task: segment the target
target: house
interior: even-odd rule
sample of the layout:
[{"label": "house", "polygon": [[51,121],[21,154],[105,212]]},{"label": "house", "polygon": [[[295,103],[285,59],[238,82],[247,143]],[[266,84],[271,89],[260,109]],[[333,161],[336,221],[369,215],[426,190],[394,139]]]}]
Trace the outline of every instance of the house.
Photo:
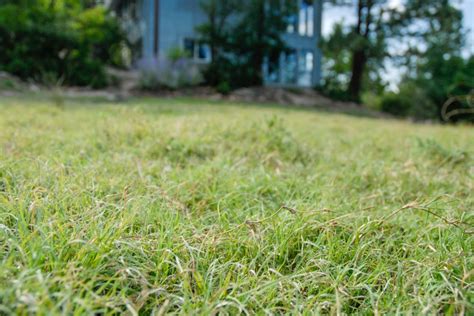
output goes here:
[{"label": "house", "polygon": [[[200,6],[200,0],[111,0],[110,6],[120,19],[127,31],[130,41],[138,47],[141,58],[149,58],[166,55],[170,50],[177,47],[187,51],[196,63],[209,63],[212,58],[208,45],[199,42],[196,27],[206,22],[207,18]],[[263,67],[265,85],[296,86],[307,87],[319,85],[321,78],[321,61],[322,55],[318,45],[321,34],[322,6],[323,0],[293,0],[298,2],[298,11],[288,18],[289,22],[286,32],[282,36],[289,49],[287,53],[282,53],[278,60],[266,60]]]}]

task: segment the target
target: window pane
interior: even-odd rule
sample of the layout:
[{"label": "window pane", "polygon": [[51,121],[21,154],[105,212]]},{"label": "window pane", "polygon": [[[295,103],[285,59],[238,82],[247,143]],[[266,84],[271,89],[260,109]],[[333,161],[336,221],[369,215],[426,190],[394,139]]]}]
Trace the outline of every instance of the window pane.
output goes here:
[{"label": "window pane", "polygon": [[194,53],[195,41],[192,39],[186,38],[188,39],[184,39],[184,51],[187,53],[188,57],[192,58],[194,57]]},{"label": "window pane", "polygon": [[286,53],[285,56],[284,60],[284,64],[282,68],[283,72],[283,74],[282,72],[283,78],[282,78],[284,83],[291,84],[296,83],[297,75],[296,71],[297,65],[297,56],[296,51],[293,50]]},{"label": "window pane", "polygon": [[306,9],[304,4],[303,2],[301,9],[300,7],[299,16],[299,22],[298,20],[299,28],[299,34],[302,35],[306,35],[306,22],[307,24],[306,16],[307,14]]},{"label": "window pane", "polygon": [[312,6],[308,7],[307,27],[307,35],[309,36],[313,36],[314,34],[314,7],[311,5]]},{"label": "window pane", "polygon": [[211,59],[211,54],[209,45],[202,43],[200,43],[198,47],[198,58],[201,60],[210,61]]},{"label": "window pane", "polygon": [[306,51],[306,50],[300,52],[298,58],[298,68],[299,72],[298,77],[298,83],[299,85],[308,87],[311,86],[312,82],[312,73],[314,65],[313,66],[314,55],[312,51]]},{"label": "window pane", "polygon": [[314,10],[313,1],[311,0],[302,0],[300,9],[299,10],[298,33],[303,36],[313,36],[314,30],[313,32],[314,22]]},{"label": "window pane", "polygon": [[295,14],[288,17],[287,33],[294,33],[296,32],[297,20],[297,15]]},{"label": "window pane", "polygon": [[313,71],[314,64],[314,56],[313,52],[306,52],[306,70],[309,71]]},{"label": "window pane", "polygon": [[278,83],[279,81],[279,68],[280,54],[273,54],[268,58],[267,63],[268,71],[266,81],[273,83]]}]

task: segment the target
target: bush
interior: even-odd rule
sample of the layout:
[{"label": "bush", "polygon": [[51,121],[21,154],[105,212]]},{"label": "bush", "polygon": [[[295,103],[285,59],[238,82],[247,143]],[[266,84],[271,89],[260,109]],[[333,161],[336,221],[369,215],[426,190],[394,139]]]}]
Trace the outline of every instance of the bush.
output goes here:
[{"label": "bush", "polygon": [[217,85],[216,90],[220,93],[226,95],[230,93],[231,91],[231,87],[229,83],[230,82],[224,81]]},{"label": "bush", "polygon": [[96,88],[105,86],[108,82],[103,68],[106,64],[117,66],[122,64],[120,60],[116,58],[118,49],[122,48],[124,40],[119,27],[115,20],[108,16],[104,8],[98,7],[75,10],[57,9],[53,10],[39,3],[25,5],[20,2],[0,6],[0,70],[6,71],[24,79],[32,79],[41,82],[46,73],[49,77],[53,76],[64,83],[69,85],[90,86]]},{"label": "bush", "polygon": [[73,26],[76,30],[80,38],[81,43],[94,59],[98,60],[103,63],[118,67],[123,67],[125,62],[121,57],[125,42],[125,37],[117,20],[109,15],[104,7],[98,6],[93,8],[82,10],[75,20]]},{"label": "bush", "polygon": [[193,56],[190,56],[189,52],[185,51],[182,49],[178,47],[176,47],[171,49],[170,49],[167,54],[168,59],[173,62],[176,62],[181,59],[188,59],[192,57]]},{"label": "bush", "polygon": [[418,120],[435,119],[439,116],[438,108],[431,100],[423,89],[419,87],[413,82],[408,82],[401,85],[398,93],[391,92],[384,95],[380,102],[381,111],[397,116],[407,116]]},{"label": "bush", "polygon": [[363,93],[361,98],[362,104],[363,104],[368,108],[372,110],[379,111],[381,110],[381,103],[382,97],[379,95],[372,92],[366,92],[364,93]]},{"label": "bush", "polygon": [[424,90],[413,83],[407,83],[400,86],[400,93],[409,105],[408,116],[418,120],[430,120],[439,118],[439,108],[430,98]]},{"label": "bush", "polygon": [[384,112],[397,116],[405,116],[407,115],[409,106],[403,99],[399,94],[391,93],[386,93],[388,94],[384,95],[381,101],[381,110]]},{"label": "bush", "polygon": [[199,67],[193,63],[191,59],[182,57],[176,60],[166,57],[161,57],[157,58],[153,58],[143,59],[138,62],[138,68],[140,72],[140,87],[145,90],[174,89],[195,86],[203,82],[203,78]]}]

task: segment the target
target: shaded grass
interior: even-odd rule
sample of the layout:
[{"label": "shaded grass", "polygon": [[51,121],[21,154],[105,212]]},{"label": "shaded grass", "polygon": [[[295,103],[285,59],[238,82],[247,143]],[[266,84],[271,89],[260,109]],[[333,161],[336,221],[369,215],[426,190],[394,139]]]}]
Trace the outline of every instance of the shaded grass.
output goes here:
[{"label": "shaded grass", "polygon": [[56,107],[46,100],[1,99],[0,103],[0,310],[6,313],[70,314],[113,313],[149,314],[154,313],[206,314],[215,313],[354,313],[369,314],[419,313],[473,314],[474,295],[473,178],[474,131],[468,127],[413,125],[406,122],[358,118],[311,111],[182,100],[139,99],[123,104],[67,100],[63,107]]}]

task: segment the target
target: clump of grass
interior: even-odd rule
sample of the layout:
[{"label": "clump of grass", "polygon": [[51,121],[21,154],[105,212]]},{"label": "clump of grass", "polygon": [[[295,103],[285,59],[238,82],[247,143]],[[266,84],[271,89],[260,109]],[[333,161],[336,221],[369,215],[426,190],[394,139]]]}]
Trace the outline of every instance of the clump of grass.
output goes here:
[{"label": "clump of grass", "polygon": [[446,148],[439,143],[433,139],[427,139],[417,138],[417,144],[420,149],[428,156],[427,158],[435,161],[441,165],[447,164],[452,165],[456,165],[464,163],[469,162],[471,158],[468,152],[464,149],[457,149],[451,150]]},{"label": "clump of grass", "polygon": [[473,171],[469,160],[474,150],[474,131],[466,126],[419,126],[404,122],[376,120],[302,110],[228,104],[208,104],[203,101],[136,99],[125,105],[67,100],[59,112],[50,101],[38,99],[0,99],[0,313],[35,314],[238,314],[353,314],[473,314],[474,306]]}]

